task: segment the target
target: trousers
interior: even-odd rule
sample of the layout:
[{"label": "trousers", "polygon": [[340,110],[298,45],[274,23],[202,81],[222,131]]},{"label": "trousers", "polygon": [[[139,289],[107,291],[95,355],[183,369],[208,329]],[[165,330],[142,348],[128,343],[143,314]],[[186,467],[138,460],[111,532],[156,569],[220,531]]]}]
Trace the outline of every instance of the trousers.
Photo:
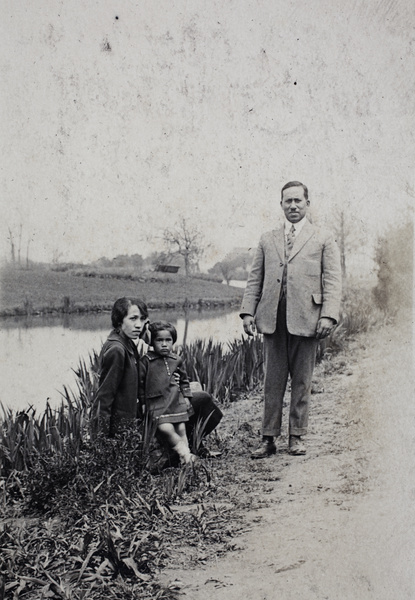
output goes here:
[{"label": "trousers", "polygon": [[290,334],[287,329],[286,312],[286,300],[283,296],[278,303],[276,330],[273,334],[264,334],[264,349],[265,369],[264,392],[264,408],[262,430],[263,436],[280,436],[283,410],[283,401],[289,374],[291,379],[291,396],[289,412],[289,435],[303,435],[307,432],[312,379],[316,358],[316,351],[318,342],[317,338],[297,336]]}]

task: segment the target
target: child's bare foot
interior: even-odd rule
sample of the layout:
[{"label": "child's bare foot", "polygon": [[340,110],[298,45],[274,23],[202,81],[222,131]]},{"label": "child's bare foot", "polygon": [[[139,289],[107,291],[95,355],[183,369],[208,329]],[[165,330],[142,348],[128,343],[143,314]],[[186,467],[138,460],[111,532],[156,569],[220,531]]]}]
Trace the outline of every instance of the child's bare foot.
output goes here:
[{"label": "child's bare foot", "polygon": [[187,455],[181,457],[181,463],[182,465],[186,465],[193,464],[197,459],[197,457],[189,452],[189,454],[185,454]]}]

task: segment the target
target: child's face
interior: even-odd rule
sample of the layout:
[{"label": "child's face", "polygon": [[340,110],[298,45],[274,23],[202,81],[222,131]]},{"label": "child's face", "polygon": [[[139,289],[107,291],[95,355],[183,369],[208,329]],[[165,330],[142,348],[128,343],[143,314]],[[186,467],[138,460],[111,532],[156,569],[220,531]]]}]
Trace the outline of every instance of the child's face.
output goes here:
[{"label": "child's face", "polygon": [[131,305],[128,309],[128,313],[124,318],[121,325],[121,329],[128,338],[132,339],[136,339],[139,337],[140,333],[143,328],[144,324],[147,320],[147,318],[143,316],[139,308],[135,305]]},{"label": "child's face", "polygon": [[156,337],[153,342],[153,347],[155,352],[160,355],[167,355],[171,352],[173,345],[173,340],[172,336],[170,332],[166,330],[162,330],[157,333]]}]

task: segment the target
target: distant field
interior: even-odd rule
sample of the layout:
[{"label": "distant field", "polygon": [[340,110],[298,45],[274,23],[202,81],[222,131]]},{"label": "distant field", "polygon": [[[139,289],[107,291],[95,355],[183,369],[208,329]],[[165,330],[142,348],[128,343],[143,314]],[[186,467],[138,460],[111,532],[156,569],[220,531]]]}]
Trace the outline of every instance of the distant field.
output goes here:
[{"label": "distant field", "polygon": [[37,269],[31,270],[5,268],[1,270],[0,316],[36,313],[36,312],[47,313],[59,311],[76,312],[109,309],[117,298],[123,296],[135,296],[141,298],[152,308],[181,306],[187,302],[192,305],[219,306],[237,304],[242,296],[243,289],[231,287],[212,281],[186,277],[178,274],[172,275],[165,279],[158,277],[158,281],[134,281],[123,279],[76,276],[68,272],[57,272],[46,269]]}]

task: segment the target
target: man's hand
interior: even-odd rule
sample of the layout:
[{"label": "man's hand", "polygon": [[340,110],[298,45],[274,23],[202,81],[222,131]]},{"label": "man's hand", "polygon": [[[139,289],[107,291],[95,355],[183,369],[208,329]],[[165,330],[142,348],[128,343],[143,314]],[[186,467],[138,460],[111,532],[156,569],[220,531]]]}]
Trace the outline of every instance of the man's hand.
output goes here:
[{"label": "man's hand", "polygon": [[319,339],[323,339],[327,337],[335,327],[335,322],[333,319],[326,317],[322,317],[318,322],[316,332],[316,338]]},{"label": "man's hand", "polygon": [[243,327],[246,334],[250,336],[253,336],[256,331],[256,328],[254,319],[255,318],[250,315],[245,315],[243,319]]}]

